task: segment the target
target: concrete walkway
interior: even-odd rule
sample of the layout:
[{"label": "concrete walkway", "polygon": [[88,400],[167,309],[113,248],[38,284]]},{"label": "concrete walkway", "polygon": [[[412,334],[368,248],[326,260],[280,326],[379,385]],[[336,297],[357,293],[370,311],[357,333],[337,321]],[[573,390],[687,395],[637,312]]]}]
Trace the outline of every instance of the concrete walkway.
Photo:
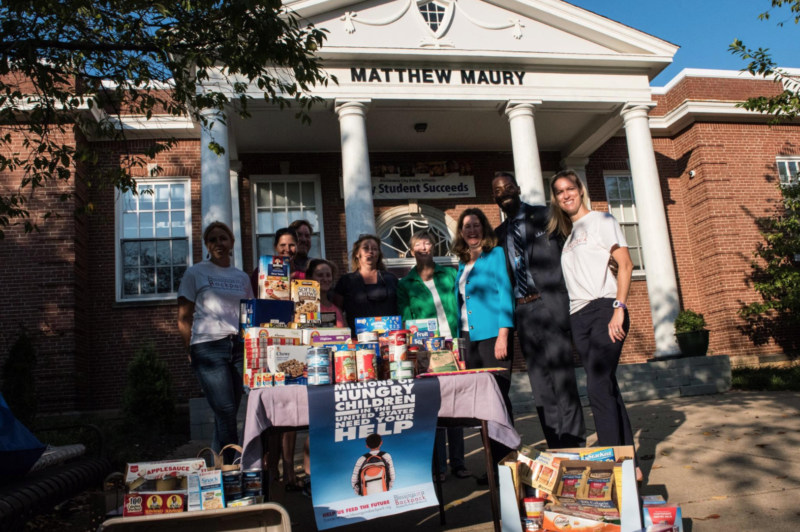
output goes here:
[{"label": "concrete walkway", "polygon": [[[772,532],[795,532],[800,530],[800,393],[781,393],[728,392],[728,394],[648,401],[628,405],[646,481],[642,494],[659,494],[682,506],[686,532],[720,532],[752,530],[768,530]],[[491,515],[487,489],[476,486],[474,479],[462,480],[449,476],[443,490],[447,506],[447,526],[441,527],[436,509],[414,511],[397,516],[348,526],[347,530],[354,532],[381,530],[394,531],[491,530]],[[310,500],[298,493],[286,494],[276,489],[276,499],[286,507],[292,517],[294,531],[316,531]],[[536,415],[527,413],[515,417],[524,444],[545,445]],[[484,473],[482,448],[477,431],[471,430],[466,433],[467,466],[478,477]],[[178,451],[183,456],[192,456],[192,450],[205,446],[203,442],[194,442]],[[590,409],[585,408],[587,427],[591,432],[589,443],[594,443],[594,425]],[[305,434],[298,434],[297,451],[301,450]]]}]

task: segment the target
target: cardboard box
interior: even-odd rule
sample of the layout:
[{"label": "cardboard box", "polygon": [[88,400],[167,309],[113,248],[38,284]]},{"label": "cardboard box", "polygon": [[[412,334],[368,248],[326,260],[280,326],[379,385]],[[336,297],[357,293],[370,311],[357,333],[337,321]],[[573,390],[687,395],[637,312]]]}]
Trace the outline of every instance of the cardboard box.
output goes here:
[{"label": "cardboard box", "polygon": [[269,346],[267,350],[267,363],[270,373],[275,374],[281,372],[285,374],[285,385],[307,385],[307,368],[306,361],[308,346]]},{"label": "cardboard box", "polygon": [[157,515],[173,513],[180,513],[184,511],[186,506],[187,491],[169,491],[167,492],[141,492],[125,494],[123,506],[123,517],[131,517],[149,515]]},{"label": "cardboard box", "polygon": [[520,464],[520,479],[526,484],[532,487],[548,494],[553,494],[557,488],[560,475],[561,459],[553,457],[550,453],[543,453],[527,446],[523,446],[517,456],[517,459]]},{"label": "cardboard box", "polygon": [[411,334],[415,334],[419,332],[432,332],[434,336],[438,336],[438,320],[434,318],[430,319],[408,320],[405,321],[405,327]]},{"label": "cardboard box", "polygon": [[376,332],[380,334],[395,330],[402,330],[402,321],[400,316],[385,316],[383,317],[378,317],[356,318],[355,322],[356,334],[359,334],[363,332]]},{"label": "cardboard box", "polygon": [[682,514],[680,506],[670,505],[661,505],[657,506],[646,506],[643,511],[644,521],[644,526],[647,527],[657,525],[670,525],[677,528],[679,532],[683,532]]},{"label": "cardboard box", "polygon": [[272,256],[267,255],[259,257],[258,296],[259,299],[268,299],[289,301],[291,297],[290,285],[291,271],[290,261],[289,257]]},{"label": "cardboard box", "polygon": [[293,280],[291,283],[291,299],[295,306],[293,322],[297,323],[306,324],[320,323],[320,317],[321,308],[320,299],[320,289],[318,281],[308,280]]},{"label": "cardboard box", "polygon": [[209,510],[216,510],[225,508],[225,502],[224,491],[222,481],[222,472],[218,470],[214,471],[207,471],[197,474],[190,475],[188,485],[188,511]]},{"label": "cardboard box", "polygon": [[431,331],[418,331],[410,335],[410,344],[414,345],[418,345],[424,347],[426,346],[426,341],[430,339],[438,336],[438,333]]},{"label": "cardboard box", "polygon": [[[207,470],[204,458],[199,459],[154,461],[154,462],[131,463],[126,465],[125,482],[130,491],[171,491],[179,487],[177,480],[187,477],[192,474]],[[172,487],[167,490],[157,489],[157,481],[165,479],[174,480]]]},{"label": "cardboard box", "polygon": [[351,332],[349,328],[331,328],[314,327],[310,328],[301,329],[302,333],[302,344],[306,345],[348,343],[351,339]]},{"label": "cardboard box", "polygon": [[245,334],[245,345],[247,345],[247,341],[253,339],[258,339],[260,346],[262,342],[268,345],[302,345],[303,331],[298,329],[275,327],[255,327],[246,329]]},{"label": "cardboard box", "polygon": [[554,532],[568,531],[571,532],[621,532],[620,525],[598,521],[546,510],[544,513],[543,529]]},{"label": "cardboard box", "polygon": [[294,317],[294,303],[290,301],[267,300],[257,299],[244,299],[240,301],[240,338],[244,340],[247,328],[270,327],[285,327],[293,321]]}]

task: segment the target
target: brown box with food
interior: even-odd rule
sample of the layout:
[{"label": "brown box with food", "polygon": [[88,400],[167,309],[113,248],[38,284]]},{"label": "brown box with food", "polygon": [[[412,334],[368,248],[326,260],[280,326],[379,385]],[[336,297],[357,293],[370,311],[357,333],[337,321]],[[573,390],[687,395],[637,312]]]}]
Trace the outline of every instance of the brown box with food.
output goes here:
[{"label": "brown box with food", "polygon": [[186,478],[190,475],[206,470],[206,464],[204,459],[170,460],[126,464],[125,481],[128,491],[132,492],[137,491],[160,492],[186,489]]}]

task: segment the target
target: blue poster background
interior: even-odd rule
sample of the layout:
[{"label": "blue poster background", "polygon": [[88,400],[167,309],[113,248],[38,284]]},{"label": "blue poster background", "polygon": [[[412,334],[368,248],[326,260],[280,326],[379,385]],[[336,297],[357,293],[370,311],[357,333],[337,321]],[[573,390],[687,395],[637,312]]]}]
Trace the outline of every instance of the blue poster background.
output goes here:
[{"label": "blue poster background", "polygon": [[[309,425],[311,473],[313,502],[318,528],[322,530],[350,523],[437,505],[431,474],[435,431],[441,398],[438,379],[409,379],[397,381],[378,381],[365,392],[367,383],[309,387]],[[394,484],[389,492],[364,496],[356,494],[352,487],[351,480],[358,459],[370,451],[366,444],[367,434],[378,433],[383,440],[380,449],[391,456],[395,472]],[[374,401],[380,393],[386,396],[380,401]],[[337,419],[339,423],[339,441],[337,441]],[[385,405],[387,396],[391,398],[390,405]],[[377,392],[380,387],[386,391]]]}]

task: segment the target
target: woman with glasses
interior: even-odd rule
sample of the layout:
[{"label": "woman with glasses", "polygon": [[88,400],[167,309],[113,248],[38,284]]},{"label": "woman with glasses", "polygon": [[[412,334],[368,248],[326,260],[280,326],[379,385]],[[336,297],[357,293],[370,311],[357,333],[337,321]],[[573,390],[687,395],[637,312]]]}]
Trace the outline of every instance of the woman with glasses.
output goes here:
[{"label": "woman with glasses", "polygon": [[351,272],[342,276],[334,288],[333,302],[345,312],[347,322],[353,336],[356,337],[355,318],[387,316],[397,315],[397,292],[398,280],[396,276],[386,270],[381,249],[381,241],[377,236],[365,234],[360,236],[353,246],[351,252]]},{"label": "woman with glasses", "polygon": [[[435,245],[435,238],[428,230],[422,230],[415,233],[409,241],[410,252],[416,261],[416,265],[398,284],[398,311],[404,323],[409,320],[437,319],[439,336],[450,339],[458,337],[458,317],[455,290],[456,269],[434,263]],[[445,435],[449,441],[450,466],[453,474],[460,479],[472,476],[465,466],[464,439],[463,428],[436,429],[435,451],[437,455],[439,470],[435,472],[441,482],[446,481],[447,460]]]},{"label": "woman with glasses", "polygon": [[[514,327],[514,305],[513,292],[507,270],[504,250],[497,243],[497,238],[486,216],[480,209],[472,208],[464,210],[458,220],[458,231],[451,250],[459,259],[459,267],[456,277],[456,287],[454,291],[458,306],[458,330],[465,341],[467,369],[490,368],[501,368],[505,370],[494,374],[505,404],[509,420],[514,423],[509,393],[511,385],[511,369],[513,361],[513,351],[511,347],[511,332]],[[495,472],[499,461],[511,451],[492,439],[491,446]],[[487,477],[477,479],[480,485],[488,484]]]}]

